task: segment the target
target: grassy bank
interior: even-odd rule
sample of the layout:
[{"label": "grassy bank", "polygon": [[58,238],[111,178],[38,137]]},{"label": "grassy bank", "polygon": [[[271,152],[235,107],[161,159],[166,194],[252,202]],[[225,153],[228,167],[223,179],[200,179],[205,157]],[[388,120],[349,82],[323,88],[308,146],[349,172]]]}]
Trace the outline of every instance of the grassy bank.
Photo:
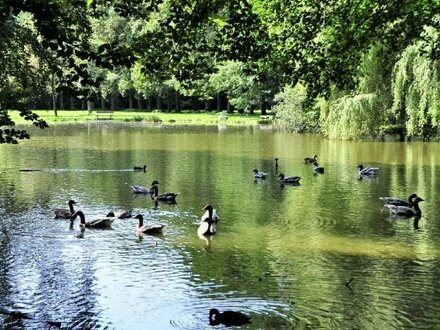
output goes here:
[{"label": "grassy bank", "polygon": [[[183,112],[179,113],[151,112],[121,111],[114,111],[111,121],[130,122],[146,122],[167,124],[176,125],[216,125],[220,123],[228,125],[254,125],[262,123],[268,123],[268,120],[261,120],[258,112],[254,115],[240,114],[228,114],[224,113],[220,114],[216,112]],[[92,121],[100,121],[104,119],[98,119],[94,111],[91,113],[81,110],[59,110],[56,118],[53,110],[35,110],[34,112],[51,125],[59,123],[82,123]],[[11,117],[16,124],[30,124],[19,116],[18,111],[10,111]]]}]

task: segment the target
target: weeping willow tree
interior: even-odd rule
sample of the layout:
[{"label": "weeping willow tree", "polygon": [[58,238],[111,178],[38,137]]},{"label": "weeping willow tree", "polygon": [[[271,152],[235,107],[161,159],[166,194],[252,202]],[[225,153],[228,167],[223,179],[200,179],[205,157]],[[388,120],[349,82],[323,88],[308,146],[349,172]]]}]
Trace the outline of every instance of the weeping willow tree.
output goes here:
[{"label": "weeping willow tree", "polygon": [[376,139],[383,134],[382,127],[386,120],[384,109],[390,106],[391,102],[389,88],[391,69],[389,52],[383,45],[375,44],[363,57],[362,62],[358,69],[359,76],[357,88],[353,91],[349,92],[333,89],[331,97],[328,101],[320,100],[318,104],[320,108],[320,124],[322,133],[327,136],[332,138],[347,139],[362,139],[369,140]]},{"label": "weeping willow tree", "polygon": [[[407,47],[394,67],[392,78],[392,85],[393,103],[389,113],[397,125],[401,125],[405,129],[407,137],[426,140],[434,138],[440,138],[439,123],[440,125],[440,63],[439,58],[440,34],[437,28],[429,26],[425,28],[421,40]],[[440,24],[440,15],[437,15],[435,21]]]},{"label": "weeping willow tree", "polygon": [[350,139],[360,139],[369,140],[376,139],[381,133],[381,129],[379,123],[383,121],[383,112],[380,100],[375,93],[369,93],[367,94],[361,94],[353,96],[349,95],[341,97],[329,103],[329,107],[332,111],[328,111],[326,119],[322,128],[323,133],[328,136],[333,138]]}]

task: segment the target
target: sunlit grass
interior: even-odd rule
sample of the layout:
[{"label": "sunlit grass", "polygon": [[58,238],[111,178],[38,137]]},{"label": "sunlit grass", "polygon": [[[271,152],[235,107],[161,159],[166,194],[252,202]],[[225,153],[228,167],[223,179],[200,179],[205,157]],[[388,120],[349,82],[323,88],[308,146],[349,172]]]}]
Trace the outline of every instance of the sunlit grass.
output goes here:
[{"label": "sunlit grass", "polygon": [[[223,113],[223,117],[227,116],[226,120],[220,118],[219,113],[215,112],[185,112],[177,113],[173,112],[169,113],[161,112],[119,111],[114,111],[111,121],[132,122],[144,122],[156,124],[177,125],[245,125],[270,124],[271,120],[261,120],[258,112],[253,115],[245,114],[227,114]],[[50,124],[65,123],[80,123],[92,121],[100,121],[104,119],[98,119],[94,111],[90,112],[82,110],[58,110],[56,117],[53,110],[35,110],[34,112]],[[11,117],[16,124],[31,124],[19,116],[18,111],[10,111]]]}]

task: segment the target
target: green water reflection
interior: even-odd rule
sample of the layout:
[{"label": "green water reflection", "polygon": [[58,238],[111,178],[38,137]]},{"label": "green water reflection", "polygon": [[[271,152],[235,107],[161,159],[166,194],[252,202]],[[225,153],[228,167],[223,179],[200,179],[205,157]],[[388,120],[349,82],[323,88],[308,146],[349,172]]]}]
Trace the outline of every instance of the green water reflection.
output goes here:
[{"label": "green water reflection", "polygon": [[[92,123],[83,125],[61,126],[33,133],[33,138],[16,146],[0,145],[0,212],[1,218],[0,305],[27,313],[30,319],[11,319],[0,313],[0,324],[32,328],[44,325],[47,320],[59,318],[65,327],[158,328],[208,328],[207,314],[210,307],[241,310],[252,317],[252,328],[382,328],[434,328],[440,326],[439,257],[439,185],[440,145],[435,143],[360,142],[327,140],[315,135],[295,135],[258,127],[229,128],[221,127],[155,127],[139,124]],[[128,208],[145,216],[147,220],[166,223],[163,237],[136,238],[132,219],[117,221],[111,231],[86,231],[80,235],[76,226],[71,230],[66,222],[53,220],[52,209],[66,204],[72,198],[90,219],[118,208]],[[418,222],[390,218],[377,197],[384,196],[407,197],[412,191],[423,197],[422,216]],[[180,192],[175,205],[160,204],[155,210],[149,196],[132,196],[130,184],[148,185],[153,179],[159,180],[161,192]],[[221,217],[217,235],[208,240],[197,238],[196,231],[202,207],[208,203],[215,205]],[[357,162],[380,167],[378,178],[358,180],[356,166]],[[275,178],[279,172],[303,177],[300,186],[280,186]],[[325,174],[315,176],[311,166],[304,165],[303,158],[317,153],[319,164],[325,167]],[[255,182],[252,176],[253,167],[269,173],[269,179]],[[146,173],[133,171],[133,166],[149,165]],[[274,167],[274,157],[279,158],[279,168]],[[19,172],[26,168],[39,170],[31,172]],[[57,305],[56,314],[50,308]]]}]

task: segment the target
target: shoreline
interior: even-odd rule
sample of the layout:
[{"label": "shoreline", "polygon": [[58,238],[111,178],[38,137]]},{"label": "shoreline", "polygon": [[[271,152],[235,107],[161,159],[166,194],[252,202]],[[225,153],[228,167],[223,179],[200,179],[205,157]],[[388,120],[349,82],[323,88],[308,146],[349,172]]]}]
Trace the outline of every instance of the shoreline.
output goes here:
[{"label": "shoreline", "polygon": [[[163,112],[157,111],[149,112],[127,111],[113,111],[111,118],[98,118],[95,110],[90,113],[86,110],[57,110],[58,115],[56,118],[53,110],[31,110],[50,125],[77,123],[100,122],[139,122],[155,124],[180,125],[251,125],[268,124],[272,123],[272,119],[261,119],[258,112],[252,115],[221,112],[183,112],[178,113],[174,112]],[[31,121],[27,121],[20,117],[18,111],[10,111],[11,119],[18,125],[32,125]]]}]

